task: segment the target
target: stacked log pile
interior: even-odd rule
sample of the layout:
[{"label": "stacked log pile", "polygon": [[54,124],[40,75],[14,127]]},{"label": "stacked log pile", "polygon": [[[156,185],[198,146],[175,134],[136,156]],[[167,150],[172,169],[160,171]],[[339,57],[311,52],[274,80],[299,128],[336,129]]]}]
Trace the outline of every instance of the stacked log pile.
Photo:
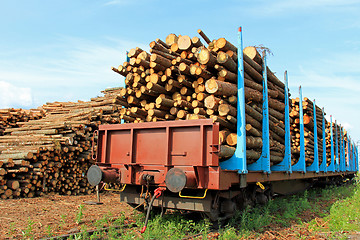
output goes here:
[{"label": "stacked log pile", "polygon": [[[345,140],[345,146],[347,149],[347,143],[348,139],[346,130],[341,126],[335,122],[336,123],[332,123],[333,142],[334,154],[334,160],[335,162],[336,158],[340,158],[340,144],[341,140],[340,129]],[[326,143],[327,161],[327,165],[330,165],[331,161],[331,123],[327,121],[325,130],[326,132]],[[338,145],[337,152],[336,150],[336,140]],[[348,160],[346,160],[346,161],[348,165]]]},{"label": "stacked log pile", "polygon": [[8,109],[0,109],[0,136],[4,135],[4,132],[6,128],[16,128],[20,126],[16,123],[19,122],[26,122],[30,120],[32,120],[41,119],[45,114],[44,110],[40,109],[29,109],[31,110],[17,109],[12,108]]},{"label": "stacked log pile", "polygon": [[[314,104],[312,101],[305,97],[303,101],[304,118],[305,132],[308,128],[311,132],[309,131],[308,137],[305,139],[305,143],[307,148],[308,154],[313,156],[314,159],[314,112],[313,110]],[[316,104],[315,107],[316,121],[317,137],[318,155],[319,163],[323,162],[322,161],[323,153],[323,138],[322,125],[323,117],[322,110]]]},{"label": "stacked log pile", "polygon": [[[314,160],[314,138],[314,121],[313,102],[305,97],[302,103],[303,109],[304,133],[305,155],[306,162],[306,166],[310,166]],[[291,133],[291,140],[292,164],[295,164],[298,160],[300,156],[300,129],[299,106],[299,98],[295,98],[290,101],[291,106],[290,111],[290,117],[292,123],[290,127]],[[319,163],[321,163],[323,154],[322,127],[322,119],[323,121],[322,110],[315,104],[316,114],[316,121],[318,152]]]},{"label": "stacked log pile", "polygon": [[348,145],[349,140],[350,142],[349,136],[346,130],[344,128],[344,141],[345,147],[344,145],[345,151],[345,156],[344,156],[345,158],[346,166],[350,166],[350,157],[349,152],[350,154],[351,150]]},{"label": "stacked log pile", "polygon": [[[150,43],[150,53],[138,48],[131,49],[128,54],[129,61],[112,70],[124,76],[126,87],[121,92],[117,99],[127,108],[122,109],[120,117],[127,122],[135,122],[192,119],[211,118],[220,124],[220,140],[221,146],[220,159],[225,160],[233,155],[236,145],[237,62],[237,48],[224,38],[211,41],[200,29],[199,33],[206,43],[202,43],[198,37],[180,36],[173,34],[168,35],[165,42],[159,39]],[[262,59],[255,47],[249,47],[244,50],[245,90],[246,107],[247,153],[247,162],[252,163],[260,157],[262,145],[262,67]],[[267,68],[268,77],[270,114],[271,146],[271,164],[278,163],[283,159],[285,130],[284,125],[284,84]]]},{"label": "stacked log pile", "polygon": [[117,103],[116,94],[122,89],[113,89],[105,92],[105,96],[94,98],[87,102],[57,102],[44,105],[43,109],[47,111],[47,115],[39,120],[31,120],[27,122],[18,122],[19,128],[9,128],[5,130],[5,135],[0,137],[0,198],[29,197],[41,195],[48,192],[56,192],[68,195],[72,194],[89,193],[92,189],[84,176],[92,163],[91,154],[92,134],[99,124],[111,124],[120,122],[119,110],[122,106]]}]

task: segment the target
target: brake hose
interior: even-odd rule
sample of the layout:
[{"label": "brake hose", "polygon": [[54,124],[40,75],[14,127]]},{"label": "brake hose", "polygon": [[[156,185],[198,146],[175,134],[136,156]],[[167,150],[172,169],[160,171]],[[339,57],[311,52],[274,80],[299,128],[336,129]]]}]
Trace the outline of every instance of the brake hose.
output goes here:
[{"label": "brake hose", "polygon": [[152,197],[150,202],[148,206],[147,212],[145,220],[145,222],[144,226],[141,231],[141,234],[144,233],[147,227],[148,222],[150,214],[150,210],[151,211],[154,200],[160,196],[161,196],[161,195],[164,190],[165,189],[160,188],[156,188],[158,189],[155,189],[153,197]]}]

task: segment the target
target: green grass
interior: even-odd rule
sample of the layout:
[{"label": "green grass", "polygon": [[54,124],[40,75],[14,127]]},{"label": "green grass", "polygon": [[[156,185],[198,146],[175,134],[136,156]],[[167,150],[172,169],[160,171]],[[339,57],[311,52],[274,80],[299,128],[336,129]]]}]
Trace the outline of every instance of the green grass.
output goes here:
[{"label": "green grass", "polygon": [[[250,207],[236,213],[225,226],[220,227],[217,234],[217,239],[254,239],[271,230],[278,230],[287,229],[296,235],[296,239],[307,239],[302,234],[302,229],[313,231],[309,234],[325,233],[327,237],[335,239],[342,239],[346,237],[349,232],[360,231],[360,186],[357,181],[339,187],[329,186],[331,187],[313,189],[296,195],[284,197],[279,197],[272,200],[267,204],[263,206]],[[147,229],[144,234],[140,234],[140,230],[143,227],[145,215],[137,213],[129,219],[124,214],[114,217],[110,213],[88,226],[81,223],[84,216],[83,209],[84,205],[80,205],[74,221],[81,225],[81,229],[84,233],[88,229],[100,229],[92,235],[85,233],[76,234],[68,239],[136,239],[140,238],[147,239],[181,239],[188,236],[198,235],[197,238],[207,239],[208,234],[213,230],[211,224],[208,220],[195,220],[182,215],[176,211],[166,214],[162,218],[158,215],[154,215],[150,218]],[[33,222],[29,219],[28,228],[23,232],[23,236],[27,238],[32,238],[32,233]],[[59,226],[61,229],[65,222],[66,216],[62,215],[59,221]],[[46,232],[48,236],[53,235],[49,227]],[[129,226],[129,223],[134,223],[137,227]],[[105,231],[99,230],[111,226]]]},{"label": "green grass", "polygon": [[[224,226],[219,229],[218,239],[246,239],[259,236],[265,231],[273,229],[289,228],[296,224],[300,225],[304,223],[304,216],[329,217],[333,214],[340,217],[332,219],[333,221],[342,220],[343,210],[336,208],[340,204],[350,205],[347,201],[347,197],[352,199],[358,195],[356,190],[354,194],[354,189],[358,188],[356,184],[349,184],[339,187],[329,187],[322,189],[315,189],[291,196],[275,198],[265,205],[252,208],[246,208],[245,210],[236,212],[233,218]],[[181,216],[177,211],[172,214],[167,214],[162,218],[158,215],[151,218],[145,233],[141,235],[144,239],[179,239],[197,234],[205,239],[211,230],[211,224],[206,220],[201,220],[195,221]],[[144,223],[144,214],[137,214],[135,220],[138,227],[128,229],[124,227],[119,229],[111,229],[106,233],[98,233],[92,236],[93,239],[98,239],[106,236],[107,239],[137,239],[140,235],[139,231],[142,227]],[[109,222],[109,216],[106,216],[97,222],[97,226],[114,225],[116,224]],[[344,199],[332,205],[320,204],[324,202],[335,201],[335,199]],[[347,213],[355,218],[358,213],[349,208]],[[357,204],[352,206],[360,211],[360,200]],[[338,224],[338,229],[342,229],[344,222]],[[301,233],[298,233],[294,230],[298,238],[302,238]],[[89,236],[80,236],[76,239],[85,239]],[[124,224],[123,220],[120,224]],[[356,229],[355,227],[350,229]]]},{"label": "green grass", "polygon": [[27,239],[34,239],[32,231],[33,230],[33,226],[35,222],[33,221],[29,218],[28,220],[28,224],[25,230],[25,231],[22,232],[24,238]]},{"label": "green grass", "polygon": [[[360,231],[360,186],[359,181],[360,179],[357,175],[356,179],[356,183],[347,188],[342,187],[337,189],[341,189],[343,191],[335,190],[333,191],[335,196],[340,200],[336,201],[329,209],[328,214],[320,222],[316,220],[311,221],[309,226],[313,231],[331,232],[334,238],[339,238],[339,236],[346,238],[347,233],[356,232]],[[326,196],[330,194],[328,191],[324,195]]]},{"label": "green grass", "polygon": [[296,223],[301,221],[299,214],[311,208],[311,204],[308,200],[308,193],[306,192],[302,194],[284,198],[279,198],[269,201],[269,203],[263,206],[257,206],[254,208],[249,207],[245,210],[236,212],[234,217],[230,220],[229,224],[220,231],[221,239],[233,239],[246,238],[251,235],[257,234],[266,231],[270,226],[285,227],[289,227],[292,223]]},{"label": "green grass", "polygon": [[[237,212],[226,227],[220,230],[220,239],[237,239],[241,238],[246,239],[250,236],[254,236],[259,235],[267,230],[288,228],[296,224],[300,225],[305,223],[308,218],[314,217],[319,218],[324,217],[324,221],[329,221],[329,231],[360,231],[359,221],[360,215],[360,185],[357,183],[337,187],[333,186],[327,187],[323,189],[313,189],[300,194],[284,197],[276,198],[272,200],[267,204],[263,206],[258,206],[254,208],[248,208],[241,212]],[[312,220],[310,225],[317,221]],[[319,229],[311,228],[311,230],[321,230]],[[330,202],[336,202],[333,204]]]},{"label": "green grass", "polygon": [[78,213],[76,215],[75,220],[76,224],[80,224],[82,220],[84,214],[83,213],[84,205],[82,204],[80,204],[78,209]]}]

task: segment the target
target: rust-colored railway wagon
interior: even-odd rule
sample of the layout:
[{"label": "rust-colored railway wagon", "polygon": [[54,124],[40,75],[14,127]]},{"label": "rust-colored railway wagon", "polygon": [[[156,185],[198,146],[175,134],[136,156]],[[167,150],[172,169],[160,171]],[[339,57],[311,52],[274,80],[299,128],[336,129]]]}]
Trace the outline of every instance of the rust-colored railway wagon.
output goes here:
[{"label": "rust-colored railway wagon", "polygon": [[120,200],[135,206],[151,200],[145,198],[147,192],[153,195],[154,189],[161,189],[163,195],[152,202],[153,207],[160,207],[204,212],[213,220],[231,215],[238,208],[250,202],[266,202],[273,193],[286,194],[298,191],[310,186],[315,181],[331,181],[331,179],[341,179],[346,175],[352,175],[357,170],[347,171],[294,171],[290,172],[282,171],[273,171],[269,173],[262,171],[249,171],[245,173],[239,173],[239,170],[224,170],[219,163],[218,153],[220,149],[219,142],[219,124],[209,119],[201,120],[169,121],[150,123],[137,123],[100,126],[98,133],[98,149],[96,153],[97,165],[92,166],[88,173],[88,179],[93,185],[97,185],[101,181],[109,183],[119,183],[123,184]]},{"label": "rust-colored railway wagon", "polygon": [[[260,117],[261,125],[261,135],[254,144],[247,135],[246,125],[250,119],[249,102],[244,101],[249,93],[243,84],[247,81],[244,75],[244,58],[241,43],[237,55],[238,63],[237,85],[228,85],[237,87],[236,117],[229,118],[233,125],[224,125],[220,118],[189,120],[130,123],[111,125],[101,125],[97,133],[97,148],[93,155],[97,163],[89,169],[87,176],[90,183],[95,186],[102,182],[121,184],[120,200],[135,206],[142,204],[156,208],[178,209],[202,212],[213,220],[230,217],[237,210],[252,202],[264,203],[274,194],[288,194],[305,189],[316,182],[327,182],[340,181],[345,177],[351,177],[358,169],[358,150],[343,128],[334,126],[332,122],[326,123],[323,112],[313,104],[313,113],[303,114],[304,109],[300,88],[300,93],[297,142],[292,142],[291,128],[296,124],[290,117],[290,102],[286,75],[283,91],[284,100],[283,121],[274,126],[274,111],[270,111],[269,105],[275,109],[278,102],[270,98],[267,83],[266,58],[263,58],[262,104]],[[233,147],[223,146],[219,140],[219,133],[223,126],[234,127],[237,145]],[[311,145],[306,145],[304,129],[305,121],[310,114],[313,119],[313,125],[306,125],[308,129],[313,127]],[[275,140],[282,143],[282,156],[273,150]],[[262,144],[257,159],[249,161],[249,157],[257,156],[251,148],[257,148],[256,144]],[[281,123],[285,131],[277,128]],[[226,151],[236,149],[229,155]]]}]

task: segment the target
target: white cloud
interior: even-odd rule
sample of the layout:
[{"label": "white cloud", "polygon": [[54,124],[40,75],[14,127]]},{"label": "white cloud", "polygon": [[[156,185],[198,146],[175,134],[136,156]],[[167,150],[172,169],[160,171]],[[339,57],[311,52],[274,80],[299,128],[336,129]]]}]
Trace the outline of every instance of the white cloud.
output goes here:
[{"label": "white cloud", "polygon": [[8,82],[2,81],[0,81],[0,88],[1,92],[0,99],[0,108],[21,107],[26,108],[32,105],[32,98],[31,89],[22,87],[16,86]]},{"label": "white cloud", "polygon": [[310,69],[301,65],[299,68],[299,73],[291,77],[290,86],[295,86],[300,85],[304,87],[316,87],[320,89],[329,88],[335,88],[339,90],[350,91],[355,91],[360,92],[360,81],[353,76],[344,74],[342,77],[332,71],[336,70],[335,69],[326,73],[320,73],[315,69]]},{"label": "white cloud", "polygon": [[343,124],[342,122],[342,126],[346,129],[349,130],[353,128],[352,124],[348,123],[349,122],[344,122]]},{"label": "white cloud", "polygon": [[[33,99],[31,107],[38,107],[46,102],[59,101],[68,101],[87,100],[100,94],[100,91],[108,87],[122,86],[124,78],[111,70],[111,66],[117,67],[126,60],[126,51],[138,46],[145,50],[147,49],[145,45],[140,43],[126,41],[121,39],[104,38],[99,42],[88,41],[80,38],[72,38],[61,36],[58,41],[50,46],[45,46],[41,49],[34,50],[18,55],[11,53],[2,53],[0,60],[0,81],[10,82],[16,86],[20,86],[27,89],[32,89],[32,95]],[[38,57],[43,56],[43,52],[46,52],[46,57]],[[9,102],[10,106],[15,104]]]},{"label": "white cloud", "polygon": [[298,97],[298,87],[300,84],[303,88],[302,95],[311,99],[315,99],[318,106],[325,108],[328,120],[331,114],[333,121],[337,120],[341,124],[347,129],[350,135],[355,139],[360,139],[360,128],[358,124],[358,119],[360,119],[360,94],[360,55],[356,52],[348,52],[350,53],[332,54],[322,58],[318,58],[310,60],[305,64],[289,71],[289,85],[291,89],[292,97]]}]

